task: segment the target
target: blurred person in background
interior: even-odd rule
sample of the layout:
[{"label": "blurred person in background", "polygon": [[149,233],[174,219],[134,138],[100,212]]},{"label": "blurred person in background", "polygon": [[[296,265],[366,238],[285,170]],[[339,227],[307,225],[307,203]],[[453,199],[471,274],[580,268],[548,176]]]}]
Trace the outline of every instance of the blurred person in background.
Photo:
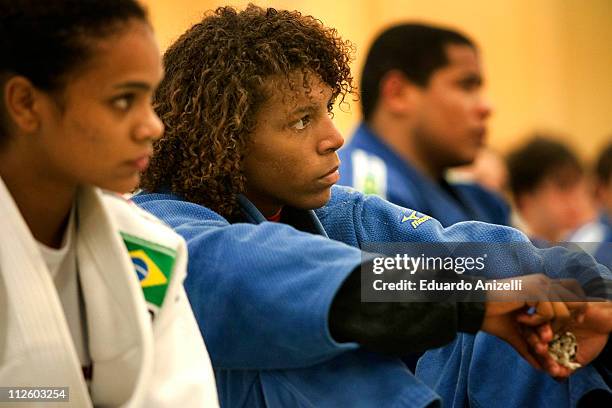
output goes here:
[{"label": "blurred person in background", "polygon": [[599,217],[595,220],[585,225],[573,234],[570,240],[574,242],[585,243],[581,246],[592,254],[598,261],[612,268],[612,142],[603,149],[598,158],[595,165],[594,179],[595,187],[595,199],[598,206],[599,213]]},{"label": "blurred person in background", "polygon": [[361,100],[363,121],[345,147],[339,151],[341,162],[339,184],[350,185],[363,192],[377,194],[396,204],[421,211],[436,218],[445,226],[468,220],[476,220],[499,224],[509,224],[509,207],[500,196],[474,183],[450,183],[445,177],[448,168],[472,164],[485,144],[488,119],[493,111],[483,92],[484,76],[478,49],[472,40],[454,30],[422,24],[401,24],[385,30],[374,42],[369,51],[361,77]]},{"label": "blurred person in background", "polygon": [[612,225],[612,141],[601,153],[596,164],[596,188],[598,204],[600,205],[602,220],[604,222],[608,225]]},{"label": "blurred person in background", "polygon": [[507,157],[511,190],[518,217],[517,223],[534,242],[543,245],[557,243],[568,239],[572,232],[595,218],[596,212],[589,193],[588,184],[582,165],[577,157],[568,146],[547,136],[534,135],[523,145],[511,152]]}]

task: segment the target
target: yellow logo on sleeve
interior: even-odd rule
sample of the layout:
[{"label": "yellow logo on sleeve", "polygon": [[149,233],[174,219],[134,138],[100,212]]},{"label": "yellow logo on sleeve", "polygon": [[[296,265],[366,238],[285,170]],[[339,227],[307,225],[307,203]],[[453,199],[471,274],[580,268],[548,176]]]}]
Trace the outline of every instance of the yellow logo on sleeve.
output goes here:
[{"label": "yellow logo on sleeve", "polygon": [[419,216],[416,211],[413,210],[411,214],[409,215],[404,214],[402,218],[401,223],[405,223],[407,221],[412,221],[411,226],[415,229],[422,224],[432,218],[430,217],[432,216],[425,215]]}]

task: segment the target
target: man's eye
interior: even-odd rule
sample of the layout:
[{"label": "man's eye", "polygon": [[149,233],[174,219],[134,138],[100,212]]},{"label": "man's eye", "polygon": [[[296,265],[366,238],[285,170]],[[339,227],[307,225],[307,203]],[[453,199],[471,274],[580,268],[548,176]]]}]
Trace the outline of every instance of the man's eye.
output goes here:
[{"label": "man's eye", "polygon": [[297,130],[302,130],[306,128],[310,122],[311,120],[310,115],[306,115],[297,121],[292,124],[291,127]]},{"label": "man's eye", "polygon": [[480,88],[482,84],[480,80],[469,78],[463,80],[459,82],[459,86],[463,89],[467,91],[469,91],[476,90]]}]

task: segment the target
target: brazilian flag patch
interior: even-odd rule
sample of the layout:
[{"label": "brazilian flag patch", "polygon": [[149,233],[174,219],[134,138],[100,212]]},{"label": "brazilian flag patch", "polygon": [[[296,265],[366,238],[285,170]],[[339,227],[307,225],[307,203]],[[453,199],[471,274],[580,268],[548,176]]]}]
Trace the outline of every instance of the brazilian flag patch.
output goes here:
[{"label": "brazilian flag patch", "polygon": [[159,308],[162,304],[166,294],[177,252],[170,248],[121,232],[121,235],[128,250],[147,302]]}]

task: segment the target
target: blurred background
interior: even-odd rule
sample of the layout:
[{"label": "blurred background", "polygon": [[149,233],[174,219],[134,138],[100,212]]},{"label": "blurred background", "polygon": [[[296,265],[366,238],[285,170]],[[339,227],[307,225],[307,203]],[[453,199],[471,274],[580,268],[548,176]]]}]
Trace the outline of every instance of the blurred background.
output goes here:
[{"label": "blurred background", "polygon": [[[365,55],[375,35],[391,24],[412,20],[449,26],[467,34],[479,45],[486,78],[486,92],[495,109],[489,124],[488,145],[502,154],[522,143],[529,132],[536,130],[550,131],[576,151],[586,161],[592,160],[603,145],[612,139],[612,0],[427,0],[352,0],[282,0],[252,1],[259,6],[298,10],[319,19],[326,25],[336,28],[343,38],[350,40],[357,47],[353,69],[357,84]],[[228,5],[245,8],[247,1],[175,0],[143,0],[149,10],[162,50],[194,23],[200,20],[204,13],[219,6]],[[349,135],[361,118],[358,104],[353,102],[346,113],[336,109],[335,122],[344,135]]]}]

